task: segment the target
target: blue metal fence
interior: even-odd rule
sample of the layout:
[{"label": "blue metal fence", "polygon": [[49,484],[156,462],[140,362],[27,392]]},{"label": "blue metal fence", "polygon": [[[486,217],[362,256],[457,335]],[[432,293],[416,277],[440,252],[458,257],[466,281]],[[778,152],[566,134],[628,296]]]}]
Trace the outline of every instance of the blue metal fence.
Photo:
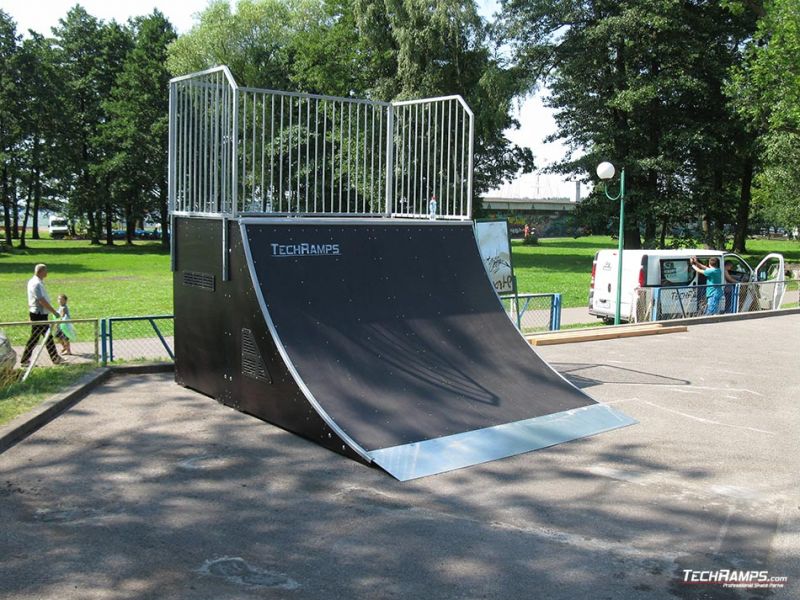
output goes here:
[{"label": "blue metal fence", "polygon": [[500,296],[506,311],[519,330],[528,332],[535,331],[555,331],[560,330],[562,301],[560,293],[543,293],[541,294],[521,294]]}]

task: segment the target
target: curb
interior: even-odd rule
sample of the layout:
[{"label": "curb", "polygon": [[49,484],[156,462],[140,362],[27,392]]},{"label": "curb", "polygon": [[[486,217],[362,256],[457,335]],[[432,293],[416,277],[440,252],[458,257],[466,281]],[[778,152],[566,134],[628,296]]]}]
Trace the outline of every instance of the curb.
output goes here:
[{"label": "curb", "polygon": [[85,375],[68,388],[46,400],[26,413],[18,416],[8,423],[0,427],[0,455],[4,452],[42,427],[87,396],[89,392],[106,382],[113,376],[119,374],[137,374],[170,372],[174,370],[174,363],[147,363],[135,365],[100,367]]},{"label": "curb", "polygon": [[667,320],[657,321],[658,323],[680,325],[697,325],[735,321],[776,317],[795,314],[800,314],[800,307],[794,308],[774,310],[769,310],[753,312],[694,317],[681,319]]}]

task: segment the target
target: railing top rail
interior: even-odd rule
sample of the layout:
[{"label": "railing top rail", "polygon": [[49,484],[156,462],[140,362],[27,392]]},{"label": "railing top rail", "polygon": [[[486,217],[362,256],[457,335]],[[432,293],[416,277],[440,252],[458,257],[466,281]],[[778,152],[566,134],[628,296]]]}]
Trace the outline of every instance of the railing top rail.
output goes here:
[{"label": "railing top rail", "polygon": [[446,96],[432,97],[427,98],[397,101],[392,101],[391,106],[401,106],[427,103],[434,102],[441,102],[451,100],[457,100],[467,113],[471,116],[474,116],[472,111],[461,95],[448,95]]},{"label": "railing top rail", "polygon": [[139,321],[155,319],[173,319],[175,315],[161,315],[139,316],[117,317],[107,317],[106,320],[111,321]]},{"label": "railing top rail", "polygon": [[7,326],[24,326],[39,325],[37,326],[46,325],[51,325],[63,323],[85,323],[96,322],[103,319],[101,318],[83,318],[81,319],[70,319],[64,320],[60,319],[56,319],[45,321],[28,321],[6,322],[0,322],[0,328]]},{"label": "railing top rail", "polygon": [[314,94],[302,92],[292,92],[265,88],[241,87],[238,89],[243,92],[258,94],[268,94],[299,98],[323,100],[356,104],[362,104],[380,106],[388,106],[393,103],[382,101],[348,97],[343,97],[320,94]]},{"label": "railing top rail", "polygon": [[222,66],[213,67],[202,71],[190,73],[185,75],[175,77],[170,80],[170,84],[177,83],[188,80],[199,78],[211,74],[221,72],[223,73],[231,86],[235,89],[239,88],[239,87],[232,74],[227,66],[221,65]]}]

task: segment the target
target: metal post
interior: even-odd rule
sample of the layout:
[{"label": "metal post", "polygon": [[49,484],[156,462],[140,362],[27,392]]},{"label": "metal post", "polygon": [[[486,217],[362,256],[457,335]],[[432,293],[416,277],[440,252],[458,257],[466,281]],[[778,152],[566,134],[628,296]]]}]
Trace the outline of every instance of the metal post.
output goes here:
[{"label": "metal post", "polygon": [[620,205],[620,216],[618,250],[619,255],[618,260],[617,287],[615,317],[615,325],[621,324],[621,298],[623,267],[624,233],[624,203],[625,181],[625,169],[622,167],[620,178],[620,191],[619,195]]},{"label": "metal post", "polygon": [[102,366],[106,366],[108,361],[108,346],[107,319],[100,319],[101,333],[101,362]]},{"label": "metal post", "polygon": [[395,210],[394,205],[392,192],[394,183],[393,177],[394,161],[394,137],[393,133],[394,121],[394,107],[390,104],[387,108],[386,148],[386,189],[385,193],[386,211],[386,216],[391,216]]},{"label": "metal post", "polygon": [[561,293],[554,293],[551,304],[551,331],[556,331],[560,330],[561,318],[562,302]]},{"label": "metal post", "polygon": [[98,323],[100,320],[98,319],[93,321],[94,345],[94,358],[95,362],[98,362],[100,358],[99,349],[99,327]]}]

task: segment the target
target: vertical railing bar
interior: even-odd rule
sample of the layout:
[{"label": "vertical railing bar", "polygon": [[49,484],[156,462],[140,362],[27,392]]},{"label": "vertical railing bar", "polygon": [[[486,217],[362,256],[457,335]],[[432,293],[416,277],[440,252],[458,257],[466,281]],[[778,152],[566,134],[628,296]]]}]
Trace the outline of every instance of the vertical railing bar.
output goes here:
[{"label": "vertical railing bar", "polygon": [[460,200],[460,208],[459,213],[463,218],[464,214],[464,162],[465,158],[464,153],[465,145],[465,134],[466,114],[462,106],[461,134],[461,159],[460,164],[461,168],[460,177],[460,192],[459,196]]},{"label": "vertical railing bar", "polygon": [[234,87],[233,92],[232,106],[233,132],[232,169],[233,167],[232,180],[230,209],[229,213],[233,216],[237,215],[239,205],[238,200],[238,182],[239,178],[238,169],[239,133],[239,114],[240,110],[239,99],[239,89]]},{"label": "vertical railing bar", "polygon": [[352,154],[352,103],[348,103],[348,126],[347,131],[348,135],[347,138],[347,205],[345,211],[349,213],[351,210],[351,186]]},{"label": "vertical railing bar", "polygon": [[439,188],[440,192],[437,197],[441,203],[444,201],[445,189],[442,180],[444,176],[444,156],[446,151],[445,146],[445,104],[442,102],[442,118],[440,134],[441,135],[439,161],[439,173],[440,183]]},{"label": "vertical railing bar", "polygon": [[360,104],[356,104],[356,134],[355,139],[356,143],[355,170],[354,184],[355,188],[354,193],[354,212],[358,212],[359,207],[358,202],[358,178],[359,172],[358,168],[359,164],[359,149],[360,127]]},{"label": "vertical railing bar", "polygon": [[[414,154],[414,167],[413,190],[415,201],[415,212],[417,212],[416,208],[419,195],[417,188],[417,176],[419,168],[419,156],[418,151],[420,143],[419,142],[419,128],[420,124],[419,115],[419,104],[414,104],[414,142],[413,146]],[[419,199],[421,205],[418,210],[424,210],[424,205],[422,199]]]},{"label": "vertical railing bar", "polygon": [[[448,103],[448,122],[447,137],[448,141],[447,148],[447,183],[446,192],[447,196],[445,204],[448,207],[450,203],[450,172],[452,148],[452,105],[455,100],[450,100]],[[451,214],[448,208],[448,214]]]},{"label": "vertical railing bar", "polygon": [[287,212],[291,212],[292,206],[292,150],[291,146],[292,140],[292,131],[291,133],[293,118],[293,101],[292,97],[288,97],[289,113],[289,121],[287,131],[287,148],[288,166],[287,189],[289,196],[287,203]]},{"label": "vertical railing bar", "polygon": [[342,187],[344,171],[344,103],[340,110],[340,139],[339,154],[340,158],[339,187],[339,196],[338,209],[341,214],[342,208],[343,194]]},{"label": "vertical railing bar", "polygon": [[251,126],[252,130],[251,159],[251,176],[252,180],[250,201],[248,204],[248,208],[255,208],[256,194],[256,143],[257,103],[258,94],[251,93],[252,99],[252,115]]},{"label": "vertical railing bar", "polygon": [[[376,212],[375,195],[375,190],[374,186],[376,173],[375,168],[375,156],[376,152],[375,139],[376,121],[375,117],[376,113],[376,106],[372,104],[371,111],[371,129],[370,156],[370,181],[369,196],[370,212]],[[380,141],[376,151],[380,152]],[[378,167],[380,170],[380,162]]]},{"label": "vertical railing bar", "polygon": [[469,218],[472,216],[472,195],[473,173],[473,158],[474,136],[474,115],[469,112],[469,144],[468,148],[467,189],[467,212],[466,217]]},{"label": "vertical railing bar", "polygon": [[275,100],[275,94],[270,94],[271,111],[270,114],[270,159],[270,186],[269,195],[271,207],[273,211],[275,210],[274,177],[274,134]]},{"label": "vertical railing bar", "polygon": [[431,158],[430,151],[430,126],[431,104],[426,102],[425,109],[428,114],[427,127],[424,133],[426,142],[425,163],[425,175],[426,187],[425,192],[426,198],[430,200],[432,198],[430,186],[430,162]]},{"label": "vertical railing bar", "polygon": [[437,157],[439,152],[438,141],[438,127],[439,101],[433,103],[434,113],[434,127],[433,138],[434,142],[433,163],[433,190],[432,195],[436,195],[437,199],[440,197],[440,191],[437,185],[438,180],[437,165]]},{"label": "vertical railing bar", "polygon": [[[368,135],[367,131],[368,123],[368,108],[365,104],[364,117],[364,136],[362,156],[364,163],[362,170],[362,212],[367,212],[367,195],[366,191],[367,171],[367,143]],[[372,210],[369,211],[371,214]]]},{"label": "vertical railing bar", "polygon": [[261,96],[262,111],[261,132],[261,175],[260,182],[261,204],[261,211],[266,213],[266,197],[267,199],[265,184],[265,157],[266,146],[265,142],[266,120],[266,94],[262,93]]},{"label": "vertical railing bar", "polygon": [[279,143],[280,147],[279,158],[279,201],[278,212],[283,212],[283,202],[284,198],[283,187],[283,133],[284,129],[283,125],[284,121],[284,96],[280,95],[280,110],[279,133]]},{"label": "vertical railing bar", "polygon": [[319,98],[314,99],[314,212],[317,212],[317,200],[319,196],[319,188],[317,185],[317,177],[319,174]]},{"label": "vertical railing bar", "polygon": [[323,154],[322,159],[322,210],[325,211],[325,201],[326,185],[325,178],[327,165],[326,164],[327,154],[326,150],[327,146],[327,107],[328,105],[327,100],[323,100],[323,123],[322,150]]},{"label": "vertical railing bar", "polygon": [[[390,105],[386,109],[386,121],[385,174],[385,211],[387,216],[391,216],[394,211],[394,143],[393,126],[394,128],[394,106]],[[383,110],[379,112],[381,124],[379,132],[383,133]],[[379,172],[384,172],[380,164],[379,165]]]},{"label": "vertical railing bar", "polygon": [[311,103],[311,98],[307,98],[306,140],[306,151],[305,174],[305,210],[307,214],[309,211],[309,182],[310,160],[310,125]]},{"label": "vertical railing bar", "polygon": [[[242,208],[245,208],[247,191],[246,187],[247,173],[247,143],[248,139],[247,130],[247,106],[248,92],[240,93],[240,97],[242,105],[241,115],[242,114],[241,134],[240,138],[241,142],[241,168],[242,170],[240,175],[241,203]],[[237,201],[237,208],[239,204]]]}]

